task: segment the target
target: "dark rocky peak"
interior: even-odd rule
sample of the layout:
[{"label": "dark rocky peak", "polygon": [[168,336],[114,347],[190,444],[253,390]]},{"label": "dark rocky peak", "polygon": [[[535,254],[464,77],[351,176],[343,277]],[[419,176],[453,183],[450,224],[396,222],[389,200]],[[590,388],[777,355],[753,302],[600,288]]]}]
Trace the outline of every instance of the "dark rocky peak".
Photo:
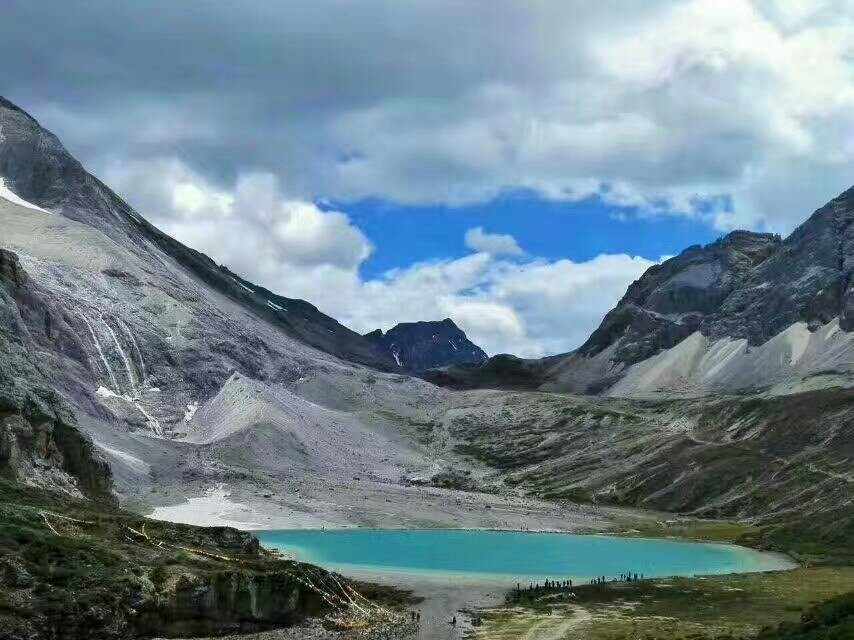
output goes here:
[{"label": "dark rocky peak", "polygon": [[614,348],[613,360],[631,365],[673,346],[696,331],[715,339],[724,337],[745,338],[752,345],[762,344],[792,324],[803,320],[813,329],[838,317],[844,330],[854,329],[854,291],[851,284],[854,264],[854,189],[850,189],[817,211],[785,240],[774,234],[735,231],[706,246],[692,246],[677,256],[651,268],[628,288],[626,295],[579,350],[580,355],[592,356],[610,347]]},{"label": "dark rocky peak", "polygon": [[36,119],[6,99],[0,98],[0,176],[15,194],[27,201],[70,218],[105,230],[123,220],[117,212],[129,213],[130,209],[96,179],[88,174],[79,162],[71,156],[56,136],[42,127]]},{"label": "dark rocky peak", "polygon": [[782,243],[780,237],[774,234],[735,231],[707,245],[690,247],[677,256],[651,268],[629,287],[621,301],[579,350],[582,355],[594,355],[619,341],[617,360],[628,363],[639,361],[675,344],[700,328],[707,316],[716,312],[732,292],[745,285],[756,267],[780,250]]},{"label": "dark rocky peak", "polygon": [[38,121],[25,111],[7,99],[0,95],[0,109],[4,109],[17,112],[21,114],[36,124],[38,124]]},{"label": "dark rocky peak", "polygon": [[395,360],[398,366],[414,373],[453,364],[480,363],[487,360],[487,355],[482,349],[470,341],[465,334],[450,318],[439,321],[424,321],[408,323],[400,323],[384,334],[379,328],[364,336],[378,345]]},{"label": "dark rocky peak", "polygon": [[0,248],[0,286],[4,286],[12,290],[17,289],[24,285],[26,281],[26,272],[22,269],[17,255],[10,251]]}]

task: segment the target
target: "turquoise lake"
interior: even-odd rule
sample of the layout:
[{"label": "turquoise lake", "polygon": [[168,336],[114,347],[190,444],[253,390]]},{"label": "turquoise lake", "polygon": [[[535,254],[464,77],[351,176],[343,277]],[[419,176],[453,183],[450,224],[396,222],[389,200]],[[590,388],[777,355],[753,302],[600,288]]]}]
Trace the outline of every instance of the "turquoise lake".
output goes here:
[{"label": "turquoise lake", "polygon": [[786,568],[780,557],[730,545],[574,534],[467,530],[351,530],[279,530],[254,532],[263,545],[292,553],[300,560],[343,572],[349,569],[376,572],[430,572],[446,574],[467,574],[515,579],[573,578],[582,581],[595,576],[615,576],[628,572],[642,574],[647,577],[742,572]]}]

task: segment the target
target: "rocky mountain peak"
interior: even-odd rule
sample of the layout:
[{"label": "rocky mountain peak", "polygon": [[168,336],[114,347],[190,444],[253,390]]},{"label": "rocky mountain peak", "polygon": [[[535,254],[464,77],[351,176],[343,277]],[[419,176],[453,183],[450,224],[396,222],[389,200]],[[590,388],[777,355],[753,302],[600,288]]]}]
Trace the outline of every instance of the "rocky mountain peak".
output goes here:
[{"label": "rocky mountain peak", "polygon": [[608,314],[601,325],[579,349],[580,354],[594,355],[619,341],[617,359],[628,364],[647,358],[663,348],[672,346],[701,328],[708,317],[717,314],[730,295],[748,283],[755,268],[781,249],[782,241],[778,235],[738,230],[704,246],[696,245],[688,248],[677,256],[651,268],[638,280],[633,283],[615,309]]},{"label": "rocky mountain peak", "polygon": [[[62,211],[66,216],[92,224],[97,223],[104,212],[104,202],[98,203],[100,192],[99,185],[68,152],[55,135],[43,128],[37,120],[5,98],[0,97],[0,175],[8,188],[21,198],[42,207]],[[87,215],[83,215],[83,204],[90,205],[95,209]]]},{"label": "rocky mountain peak", "polygon": [[145,264],[147,273],[162,273],[164,256],[172,260],[191,276],[225,296],[291,337],[328,353],[382,369],[392,369],[396,365],[371,343],[303,300],[284,298],[241,278],[205,255],[186,246],[155,228],[98,179],[92,175],[69,153],[56,136],[44,128],[27,113],[5,98],[0,103],[0,179],[14,195],[52,213],[96,229],[133,254]]},{"label": "rocky mountain peak", "polygon": [[399,367],[414,372],[456,364],[480,363],[487,360],[487,355],[482,349],[470,341],[462,330],[449,317],[439,321],[424,321],[398,324],[384,334],[378,329],[364,335],[391,355]]}]

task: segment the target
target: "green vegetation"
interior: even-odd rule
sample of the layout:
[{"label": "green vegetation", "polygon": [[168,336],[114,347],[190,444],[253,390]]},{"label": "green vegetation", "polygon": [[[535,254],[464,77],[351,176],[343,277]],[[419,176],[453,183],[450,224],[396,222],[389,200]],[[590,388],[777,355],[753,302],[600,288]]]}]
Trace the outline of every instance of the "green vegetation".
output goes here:
[{"label": "green vegetation", "polygon": [[347,603],[353,596],[363,600],[362,608],[391,615],[384,607],[398,608],[412,601],[409,593],[375,585],[350,583],[313,566],[291,561],[263,549],[251,534],[227,528],[204,528],[150,520],[120,510],[110,503],[98,503],[14,485],[0,479],[0,627],[12,637],[78,637],[112,639],[154,634],[189,635],[251,630],[292,624],[309,615],[346,614]]},{"label": "green vegetation", "polygon": [[[804,619],[812,616],[829,629],[832,621],[850,617],[851,596],[838,597],[854,589],[854,567],[799,568],[795,571],[643,581],[634,583],[612,583],[576,587],[571,595],[569,589],[509,594],[508,607],[483,612],[481,625],[470,636],[476,640],[506,640],[527,637],[574,637],[596,640],[652,639],[657,640],[706,640],[730,638],[754,638],[762,630],[762,640],[781,640],[790,636],[772,635],[800,629],[802,613],[807,610]],[[830,598],[839,599],[815,609],[816,613],[810,608]],[[813,640],[813,636],[795,636],[799,640]],[[817,635],[816,640],[837,637]],[[786,622],[780,631],[769,631]]]},{"label": "green vegetation", "polygon": [[757,546],[761,539],[762,528],[746,523],[727,520],[709,520],[681,517],[666,520],[636,519],[621,519],[613,531],[617,534],[628,537],[663,538],[675,538],[709,542],[719,542],[734,543],[753,547]]},{"label": "green vegetation", "polygon": [[775,629],[767,629],[760,633],[758,640],[848,640],[854,637],[854,593],[849,593],[813,607],[804,613],[800,621],[796,623],[784,623]]}]

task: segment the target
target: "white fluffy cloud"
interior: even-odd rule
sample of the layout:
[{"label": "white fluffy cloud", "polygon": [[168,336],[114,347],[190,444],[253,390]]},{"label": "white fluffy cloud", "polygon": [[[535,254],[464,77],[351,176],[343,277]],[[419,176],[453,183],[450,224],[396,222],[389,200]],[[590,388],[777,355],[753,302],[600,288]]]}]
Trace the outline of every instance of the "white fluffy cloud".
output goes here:
[{"label": "white fluffy cloud", "polygon": [[519,256],[525,253],[518,244],[516,240],[512,235],[504,234],[488,233],[481,226],[467,230],[464,238],[466,247],[475,251],[487,253],[494,255],[500,255]]},{"label": "white fluffy cloud", "polygon": [[469,230],[465,238],[474,253],[457,259],[439,259],[389,271],[379,278],[363,281],[357,268],[371,254],[371,244],[344,213],[322,210],[313,204],[284,198],[274,177],[257,172],[240,176],[230,191],[214,186],[177,159],[162,159],[146,163],[115,164],[104,177],[168,234],[201,251],[245,277],[283,295],[306,299],[360,333],[379,328],[388,329],[399,322],[450,317],[489,353],[507,352],[532,357],[568,351],[583,342],[634,279],[654,263],[642,258],[619,255],[602,255],[583,263],[524,258],[513,236],[487,233],[480,229]]},{"label": "white fluffy cloud", "polygon": [[281,285],[275,281],[289,270],[296,269],[309,273],[318,270],[337,269],[347,272],[355,270],[370,254],[373,248],[362,232],[352,224],[345,214],[335,211],[323,211],[312,203],[284,198],[276,177],[268,173],[256,172],[240,175],[231,191],[212,184],[181,161],[171,158],[147,162],[115,163],[106,169],[105,178],[118,191],[126,195],[153,223],[190,246],[204,252],[238,272],[250,275],[267,284]]}]

